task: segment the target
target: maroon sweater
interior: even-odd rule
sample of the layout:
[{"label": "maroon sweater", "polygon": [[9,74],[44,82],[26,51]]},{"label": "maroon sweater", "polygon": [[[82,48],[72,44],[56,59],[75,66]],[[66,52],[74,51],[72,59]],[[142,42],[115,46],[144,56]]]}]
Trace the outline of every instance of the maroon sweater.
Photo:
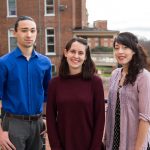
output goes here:
[{"label": "maroon sweater", "polygon": [[103,88],[101,79],[95,75],[91,80],[83,80],[79,74],[77,75],[70,75],[67,79],[63,79],[59,77],[52,79],[49,83],[48,93],[47,110],[47,124],[48,134],[51,150],[101,150],[101,144],[103,133],[105,117],[104,98]]}]

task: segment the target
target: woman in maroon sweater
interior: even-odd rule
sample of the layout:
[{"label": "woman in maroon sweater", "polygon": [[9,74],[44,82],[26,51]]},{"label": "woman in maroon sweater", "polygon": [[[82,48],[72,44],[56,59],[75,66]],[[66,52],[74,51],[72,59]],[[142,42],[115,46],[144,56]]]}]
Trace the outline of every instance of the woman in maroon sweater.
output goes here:
[{"label": "woman in maroon sweater", "polygon": [[86,40],[82,38],[73,38],[67,43],[61,62],[59,70],[59,76],[52,79],[49,83],[48,93],[47,110],[47,124],[48,134],[51,150],[101,150],[103,133],[105,117],[104,96],[102,81],[99,77],[95,75],[96,71],[95,66],[91,58],[90,53],[89,47]]}]

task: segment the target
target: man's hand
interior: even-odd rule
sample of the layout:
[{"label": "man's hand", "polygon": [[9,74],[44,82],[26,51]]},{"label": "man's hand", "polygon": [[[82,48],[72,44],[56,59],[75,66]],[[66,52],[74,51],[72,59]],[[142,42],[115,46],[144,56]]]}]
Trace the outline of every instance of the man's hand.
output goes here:
[{"label": "man's hand", "polygon": [[42,137],[45,137],[47,132],[46,120],[47,119],[43,118],[44,127],[42,132],[39,134],[44,136]]},{"label": "man's hand", "polygon": [[15,146],[13,145],[9,139],[8,134],[8,132],[4,131],[0,131],[0,146],[1,150],[16,150]]}]

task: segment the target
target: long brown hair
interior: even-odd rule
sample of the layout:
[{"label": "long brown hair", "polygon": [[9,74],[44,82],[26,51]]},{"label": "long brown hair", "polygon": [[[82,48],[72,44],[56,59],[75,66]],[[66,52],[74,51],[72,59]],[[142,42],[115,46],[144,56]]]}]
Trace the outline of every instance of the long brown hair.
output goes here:
[{"label": "long brown hair", "polygon": [[[68,51],[69,51],[73,43],[77,41],[78,42],[86,46],[86,59],[83,64],[82,67],[82,72],[81,70],[82,77],[83,79],[88,80],[92,78],[90,77],[92,77],[95,72],[96,74],[96,68],[94,63],[92,59],[91,58],[90,49],[87,43],[87,40],[83,38],[79,37],[74,37],[76,38],[72,38],[66,45],[65,49]],[[69,68],[68,63],[65,56],[64,57],[64,53],[63,56],[62,56],[60,65],[59,70],[59,76],[63,78],[66,78],[69,74]]]}]

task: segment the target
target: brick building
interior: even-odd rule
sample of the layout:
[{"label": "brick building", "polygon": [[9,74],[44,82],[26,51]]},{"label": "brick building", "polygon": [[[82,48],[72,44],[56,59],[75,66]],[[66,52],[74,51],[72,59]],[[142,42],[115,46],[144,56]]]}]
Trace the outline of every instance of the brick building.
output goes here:
[{"label": "brick building", "polygon": [[[1,19],[0,28],[0,56],[10,51],[16,44],[12,34],[14,22],[18,16],[27,15],[32,17],[35,19],[39,31],[36,42],[37,50],[51,58],[52,62],[54,66],[58,66],[58,62],[63,49],[66,42],[67,41],[73,36],[72,30],[77,27],[81,27],[87,25],[86,4],[85,0],[71,0],[73,1],[67,0],[12,0],[1,0],[0,3],[0,21]],[[55,70],[55,67],[52,68]]]},{"label": "brick building", "polygon": [[90,48],[94,48],[98,46],[107,47],[112,47],[114,37],[119,33],[119,31],[109,30],[108,31],[107,24],[107,20],[96,20],[98,21],[94,21],[93,26],[94,27],[84,27],[79,29],[73,30],[74,34],[74,35],[79,36],[81,36],[88,39],[88,43],[90,47]]},{"label": "brick building", "polygon": [[0,56],[4,55],[12,50],[12,48],[16,46],[16,41],[12,34],[15,20],[19,16],[26,15],[30,16],[35,19],[38,29],[38,34],[37,38],[36,43],[37,50],[43,54],[48,56],[52,60],[53,66],[53,72],[56,72],[57,70],[61,54],[67,41],[74,36],[80,36],[88,38],[92,38],[92,40],[88,39],[89,41],[93,41],[94,37],[96,40],[94,42],[96,43],[97,39],[97,38],[101,37],[101,43],[105,42],[106,43],[110,43],[102,38],[110,37],[110,42],[114,36],[118,32],[114,31],[107,31],[107,22],[101,22],[101,25],[95,22],[95,27],[99,29],[91,30],[88,26],[88,14],[86,8],[86,0],[0,0],[0,21],[1,19],[0,28]]}]

